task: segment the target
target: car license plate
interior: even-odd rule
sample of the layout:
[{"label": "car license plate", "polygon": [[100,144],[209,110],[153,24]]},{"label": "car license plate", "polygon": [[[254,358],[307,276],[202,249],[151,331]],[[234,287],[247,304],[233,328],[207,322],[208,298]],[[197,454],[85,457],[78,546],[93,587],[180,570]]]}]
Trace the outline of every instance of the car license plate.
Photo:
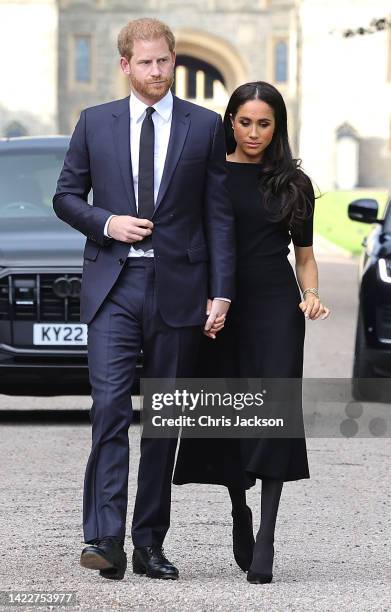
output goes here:
[{"label": "car license plate", "polygon": [[36,323],[33,327],[33,341],[34,345],[67,346],[87,345],[87,324],[40,324]]}]

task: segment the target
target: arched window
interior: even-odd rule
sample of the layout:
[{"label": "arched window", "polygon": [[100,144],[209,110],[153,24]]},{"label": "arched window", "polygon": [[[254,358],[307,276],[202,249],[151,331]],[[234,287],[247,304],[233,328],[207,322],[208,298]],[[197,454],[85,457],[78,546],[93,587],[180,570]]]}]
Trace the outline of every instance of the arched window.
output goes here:
[{"label": "arched window", "polygon": [[10,138],[13,137],[19,137],[26,136],[28,133],[27,129],[19,122],[17,121],[12,121],[8,126],[5,131],[5,136]]},{"label": "arched window", "polygon": [[287,82],[288,78],[288,46],[286,41],[279,40],[275,45],[274,50],[274,80],[277,82]]},{"label": "arched window", "polygon": [[216,94],[216,87],[225,88],[225,80],[221,73],[213,66],[206,62],[190,56],[184,55],[178,55],[176,61],[176,73],[173,88],[173,92],[180,96],[187,99],[212,100]]}]

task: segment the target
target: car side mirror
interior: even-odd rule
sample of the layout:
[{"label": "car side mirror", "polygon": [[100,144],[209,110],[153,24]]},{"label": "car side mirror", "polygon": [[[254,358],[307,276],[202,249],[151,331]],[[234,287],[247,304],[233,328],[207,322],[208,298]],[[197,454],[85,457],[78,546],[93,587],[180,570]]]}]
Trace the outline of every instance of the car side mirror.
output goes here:
[{"label": "car side mirror", "polygon": [[377,217],[378,213],[378,204],[377,200],[363,198],[355,200],[349,204],[348,209],[348,215],[350,219],[356,221],[364,223],[372,223],[379,222]]}]

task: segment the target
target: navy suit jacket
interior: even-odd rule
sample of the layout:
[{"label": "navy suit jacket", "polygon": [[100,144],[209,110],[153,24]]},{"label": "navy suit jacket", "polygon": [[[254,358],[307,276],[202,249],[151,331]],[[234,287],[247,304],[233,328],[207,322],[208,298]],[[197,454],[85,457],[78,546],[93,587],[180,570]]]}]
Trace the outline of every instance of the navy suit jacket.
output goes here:
[{"label": "navy suit jacket", "polygon": [[[221,117],[215,113],[174,96],[171,130],[166,160],[153,218],[152,240],[155,257],[157,303],[160,314],[168,325],[175,327],[202,325],[204,321],[207,297],[233,297],[235,256],[233,211],[226,184],[225,145]],[[114,285],[126,261],[130,244],[106,238],[104,234],[105,223],[111,214],[137,216],[130,155],[130,120],[129,97],[121,100],[89,108],[82,112],[71,139],[53,201],[54,210],[59,217],[86,236],[81,294],[81,321],[89,323]],[[93,205],[87,204],[87,195],[93,188]]]}]

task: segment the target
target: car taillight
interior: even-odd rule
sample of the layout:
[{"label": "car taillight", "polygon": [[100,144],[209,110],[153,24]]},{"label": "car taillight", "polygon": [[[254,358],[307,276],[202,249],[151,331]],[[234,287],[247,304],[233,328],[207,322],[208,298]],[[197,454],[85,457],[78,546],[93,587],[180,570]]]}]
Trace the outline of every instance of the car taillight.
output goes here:
[{"label": "car taillight", "polygon": [[378,262],[379,272],[380,278],[383,282],[390,283],[391,283],[391,259],[388,259],[380,258]]}]

